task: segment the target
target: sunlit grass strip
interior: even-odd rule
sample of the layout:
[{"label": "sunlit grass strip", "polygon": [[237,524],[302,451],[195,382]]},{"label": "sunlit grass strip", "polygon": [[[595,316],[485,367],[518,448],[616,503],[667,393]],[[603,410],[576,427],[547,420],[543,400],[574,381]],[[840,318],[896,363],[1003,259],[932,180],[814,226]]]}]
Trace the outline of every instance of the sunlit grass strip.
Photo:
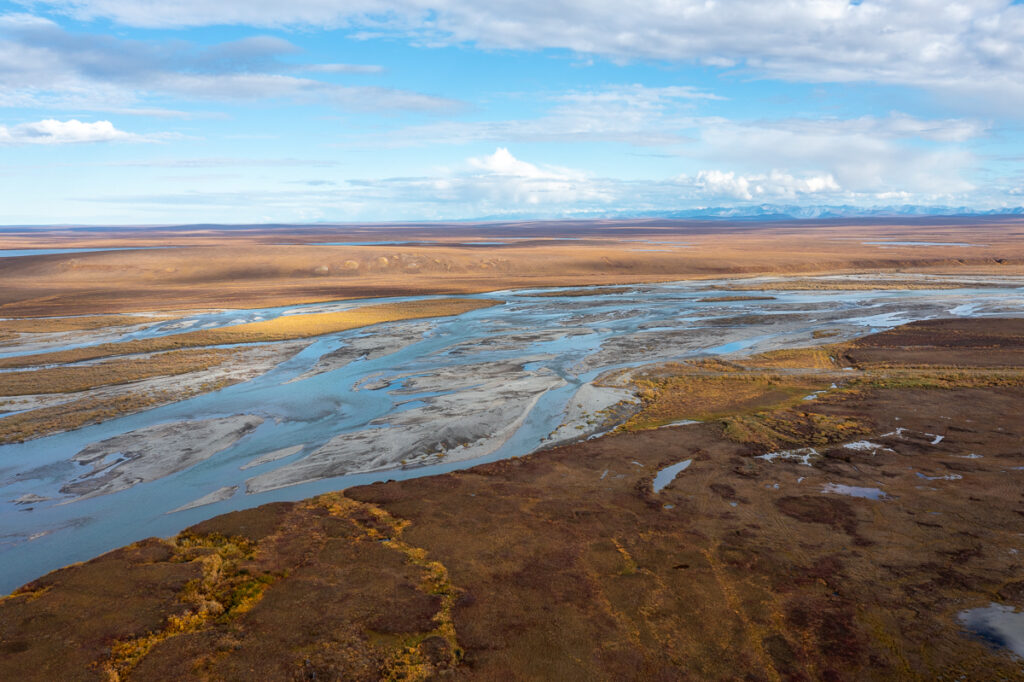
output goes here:
[{"label": "sunlit grass strip", "polygon": [[635,384],[644,407],[623,426],[628,430],[639,430],[656,427],[684,419],[692,419],[702,421],[717,419],[734,414],[781,407],[800,403],[805,396],[814,391],[828,388],[832,376],[788,376],[753,374],[733,374],[718,376],[680,376],[638,380]]},{"label": "sunlit grass strip", "polygon": [[8,332],[19,333],[41,333],[92,330],[110,327],[136,325],[158,322],[176,318],[176,316],[163,315],[159,316],[129,315],[98,315],[92,316],[42,318],[29,318],[0,320],[0,333]]},{"label": "sunlit grass strip", "polygon": [[420,644],[432,637],[440,637],[448,643],[448,669],[456,668],[463,661],[464,651],[459,644],[454,622],[453,610],[461,590],[452,584],[447,568],[441,562],[431,559],[425,549],[411,545],[402,539],[402,534],[412,524],[408,520],[395,517],[381,507],[353,500],[342,493],[329,493],[311,501],[312,505],[325,507],[332,516],[348,520],[358,531],[362,539],[381,543],[387,548],[401,553],[408,564],[415,566],[423,572],[418,588],[422,592],[439,598],[439,609],[432,618],[434,628],[427,632],[414,633],[393,644],[382,671],[381,679],[417,682],[435,678],[439,671],[424,655]]},{"label": "sunlit grass strip", "polygon": [[76,362],[108,357],[217,345],[295,340],[393,321],[451,316],[496,305],[501,301],[473,299],[448,298],[441,299],[371,305],[340,312],[284,316],[275,319],[207,330],[200,330],[162,337],[103,344],[63,351],[24,356],[0,358],[0,368],[23,367]]},{"label": "sunlit grass strip", "polygon": [[49,368],[30,371],[5,373],[0,376],[0,396],[15,396],[37,394],[70,393],[83,391],[103,386],[124,384],[159,376],[172,376],[210,369],[221,364],[237,353],[237,349],[206,349],[174,351],[138,358],[121,358],[90,365]]},{"label": "sunlit grass strip", "polygon": [[241,380],[218,379],[184,389],[157,391],[133,391],[127,394],[96,398],[88,397],[52,406],[19,413],[0,419],[0,445],[27,440],[55,433],[73,430],[80,427],[137,412],[160,405],[183,400],[208,392],[216,391]]},{"label": "sunlit grass strip", "polygon": [[120,682],[128,678],[130,673],[156,645],[173,637],[198,632],[218,623],[224,623],[252,609],[262,598],[265,591],[280,578],[280,574],[261,572],[254,575],[248,570],[257,549],[256,543],[242,537],[227,537],[217,534],[197,534],[185,531],[175,538],[171,545],[174,554],[170,562],[195,563],[200,567],[201,576],[187,583],[178,599],[189,607],[182,614],[172,614],[167,617],[163,628],[140,636],[117,641],[110,648],[110,656],[94,666],[108,682]]}]

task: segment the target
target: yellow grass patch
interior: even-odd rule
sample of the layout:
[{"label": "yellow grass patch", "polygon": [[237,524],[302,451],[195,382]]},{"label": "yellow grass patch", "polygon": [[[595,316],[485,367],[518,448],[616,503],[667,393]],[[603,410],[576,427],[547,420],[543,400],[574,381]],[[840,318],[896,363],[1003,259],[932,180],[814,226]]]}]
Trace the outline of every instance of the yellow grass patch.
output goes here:
[{"label": "yellow grass patch", "polygon": [[392,321],[449,316],[496,305],[497,301],[452,298],[372,305],[341,312],[285,316],[271,320],[190,332],[162,337],[103,344],[83,348],[25,356],[0,358],[0,367],[22,367],[75,362],[122,355],[157,352],[185,348],[244,343],[284,341],[310,337]]},{"label": "yellow grass patch", "polygon": [[829,379],[804,375],[792,377],[756,374],[734,374],[719,376],[686,375],[636,381],[643,404],[643,409],[625,424],[626,429],[646,429],[685,419],[708,420],[739,412],[770,408],[799,401],[810,392],[827,387]]},{"label": "yellow grass patch", "polygon": [[36,394],[67,393],[83,391],[103,386],[129,383],[151,377],[179,375],[208,369],[221,364],[237,353],[236,349],[211,349],[194,351],[175,351],[138,358],[121,358],[90,365],[49,368],[30,371],[4,373],[0,378],[0,396],[14,396]]},{"label": "yellow grass patch", "polygon": [[811,347],[806,348],[782,349],[763,353],[741,360],[743,365],[750,368],[765,369],[800,369],[831,370],[838,369],[839,365],[835,359],[838,355],[836,349],[828,347]]},{"label": "yellow grass patch", "polygon": [[82,398],[57,405],[16,414],[0,419],[0,444],[17,442],[54,433],[72,430],[86,425],[100,422],[160,405],[187,399],[206,392],[217,390],[237,382],[230,380],[209,381],[197,387],[173,391],[135,391],[125,394],[101,398]]},{"label": "yellow grass patch", "polygon": [[54,318],[29,318],[0,320],[0,334],[7,333],[38,333],[92,330],[110,327],[135,325],[153,323],[175,318],[176,316],[109,315],[108,315],[93,316],[64,317]]}]

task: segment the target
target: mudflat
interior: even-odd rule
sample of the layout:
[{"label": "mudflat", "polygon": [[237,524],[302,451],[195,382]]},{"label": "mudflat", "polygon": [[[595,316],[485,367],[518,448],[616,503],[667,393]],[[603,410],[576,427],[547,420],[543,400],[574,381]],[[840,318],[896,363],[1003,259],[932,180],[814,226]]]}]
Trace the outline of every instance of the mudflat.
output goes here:
[{"label": "mudflat", "polygon": [[[852,341],[806,350],[780,350],[748,358],[696,361],[634,370],[642,403],[635,418],[616,434],[447,474],[357,487],[299,502],[271,504],[206,520],[173,538],[145,540],[33,581],[0,602],[0,677],[7,679],[302,679],[425,679],[445,672],[469,679],[1018,679],[1023,663],[1011,653],[1024,601],[1020,564],[1024,469],[1024,321],[988,318],[918,322]],[[703,398],[686,400],[690,388]]]}]

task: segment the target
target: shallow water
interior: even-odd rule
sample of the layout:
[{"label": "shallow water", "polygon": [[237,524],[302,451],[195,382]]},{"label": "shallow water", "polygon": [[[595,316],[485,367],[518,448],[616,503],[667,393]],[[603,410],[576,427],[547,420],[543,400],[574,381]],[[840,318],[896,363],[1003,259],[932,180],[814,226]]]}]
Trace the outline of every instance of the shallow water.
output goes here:
[{"label": "shallow water", "polygon": [[836,494],[875,500],[882,500],[889,497],[887,494],[878,488],[849,486],[841,484],[827,483],[822,490],[823,493]]},{"label": "shallow water", "polygon": [[688,468],[692,462],[692,458],[661,469],[657,474],[652,483],[653,492],[658,493],[675,480],[679,473]]},{"label": "shallow water", "polygon": [[[1004,313],[1007,308],[1024,316],[1024,288],[1007,288],[1005,278],[997,286],[955,290],[817,291],[757,291],[775,300],[701,302],[713,281],[628,286],[611,291],[571,289],[493,292],[473,297],[498,302],[496,306],[446,318],[392,323],[323,336],[260,377],[222,390],[74,431],[0,447],[0,589],[5,592],[44,572],[150,535],[169,535],[210,516],[278,500],[292,500],[373,481],[430,475],[529,452],[550,445],[579,389],[607,370],[695,356],[758,352],[782,346],[830,343],[914,319]],[[242,414],[260,416],[264,422],[251,433],[206,460],[162,478],[99,497],[75,500],[60,489],[88,471],[70,458],[90,444],[148,426]],[[144,338],[286,315],[343,310],[369,304],[437,298],[411,297],[198,313],[180,321],[164,321],[126,332],[122,339]],[[307,470],[312,455],[337,437],[363,438],[365,452],[376,453],[397,429],[406,429],[408,451],[371,461],[333,462],[323,470]],[[421,325],[408,341],[390,341],[368,356],[313,374],[322,357],[361,339],[406,338],[411,325]],[[487,409],[482,418],[497,419],[508,435],[488,442],[465,417]],[[167,513],[234,485],[239,490],[229,499],[171,514]],[[460,443],[474,440],[479,456],[459,461]],[[291,448],[292,453],[242,469],[262,456]],[[580,425],[580,439],[599,433],[599,426]],[[837,330],[839,335],[814,341],[814,330]],[[28,504],[14,504],[26,494],[50,499]],[[263,492],[246,494],[255,480]],[[565,291],[565,296],[535,296],[552,291]],[[25,352],[8,346],[7,356]]]},{"label": "shallow water", "polygon": [[994,603],[987,606],[962,611],[958,615],[958,619],[969,632],[994,648],[1006,648],[1024,659],[1024,613],[1010,606]]},{"label": "shallow water", "polygon": [[110,251],[128,251],[161,248],[174,248],[156,246],[154,247],[114,247],[92,248],[24,249],[0,249],[0,258],[6,258],[39,255],[49,255],[79,253]]}]

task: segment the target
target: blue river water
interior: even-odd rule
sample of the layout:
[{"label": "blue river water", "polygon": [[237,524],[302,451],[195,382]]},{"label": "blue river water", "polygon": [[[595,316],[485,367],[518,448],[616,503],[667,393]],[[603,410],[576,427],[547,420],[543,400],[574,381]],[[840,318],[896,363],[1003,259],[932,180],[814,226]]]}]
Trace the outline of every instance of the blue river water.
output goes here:
[{"label": "blue river water", "polygon": [[[984,315],[1024,315],[1024,282],[948,290],[796,291],[758,291],[750,293],[773,300],[721,301],[705,300],[744,292],[708,290],[708,281],[633,286],[579,296],[580,290],[508,291],[474,295],[497,305],[448,318],[387,324],[319,337],[257,378],[207,394],[72,431],[0,447],[0,594],[50,570],[151,535],[167,536],[210,516],[280,500],[292,500],[373,481],[430,475],[538,450],[565,419],[566,408],[580,388],[609,370],[686,357],[754,352],[782,346],[808,345],[864,334],[918,319]],[[337,437],[346,434],[383,434],[414,412],[435,413],[439,433],[455,416],[443,413],[440,404],[471,405],[494,398],[482,388],[502,379],[487,374],[488,368],[509,366],[509,381],[548,381],[532,401],[511,402],[523,411],[512,432],[481,457],[463,461],[432,461],[425,466],[392,468],[329,477],[247,494],[247,481],[304,460]],[[81,499],[60,492],[62,487],[82,474],[82,466],[70,459],[88,445],[144,427],[235,415],[256,415],[264,420],[255,430],[220,452],[183,470],[109,494]],[[379,302],[418,300],[434,297],[409,297],[203,313],[132,329],[121,338],[142,338],[306,313],[342,310]],[[357,341],[398,333],[415,328],[411,339],[320,373],[312,372],[324,355]],[[224,487],[239,487],[229,499],[175,513],[169,512]],[[286,448],[297,448],[293,455],[242,469],[257,457]],[[813,331],[833,329],[839,336],[814,341]],[[17,347],[5,347],[4,355],[19,355]],[[88,340],[59,347],[88,345]]]}]

